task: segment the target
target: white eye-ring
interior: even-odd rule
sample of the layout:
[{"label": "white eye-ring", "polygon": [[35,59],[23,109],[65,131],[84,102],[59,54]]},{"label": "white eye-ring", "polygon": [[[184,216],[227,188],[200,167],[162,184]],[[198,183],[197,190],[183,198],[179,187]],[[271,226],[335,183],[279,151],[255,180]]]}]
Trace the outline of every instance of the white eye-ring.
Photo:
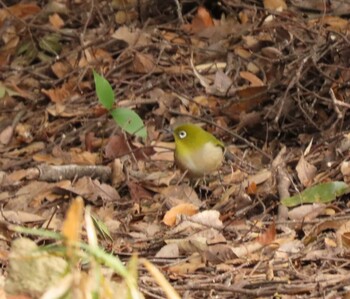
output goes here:
[{"label": "white eye-ring", "polygon": [[181,139],[184,139],[187,135],[186,131],[180,131],[179,134],[178,134]]}]

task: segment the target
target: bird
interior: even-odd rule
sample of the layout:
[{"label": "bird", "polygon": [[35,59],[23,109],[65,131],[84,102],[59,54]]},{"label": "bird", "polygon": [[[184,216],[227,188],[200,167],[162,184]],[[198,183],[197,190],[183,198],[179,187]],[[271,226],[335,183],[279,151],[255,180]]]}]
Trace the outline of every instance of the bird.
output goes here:
[{"label": "bird", "polygon": [[204,176],[209,175],[216,171],[221,165],[223,161],[225,149],[224,144],[213,135],[197,125],[188,123],[189,124],[182,124],[178,126],[173,130],[173,134],[175,141],[174,159],[177,166],[182,170],[186,172],[189,177],[196,178],[204,177]]}]

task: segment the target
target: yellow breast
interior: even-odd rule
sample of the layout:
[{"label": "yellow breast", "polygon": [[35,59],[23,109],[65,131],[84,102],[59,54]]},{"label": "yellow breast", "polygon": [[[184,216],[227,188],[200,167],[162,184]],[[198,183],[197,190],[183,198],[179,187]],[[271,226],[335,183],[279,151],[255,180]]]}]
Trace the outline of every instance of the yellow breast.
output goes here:
[{"label": "yellow breast", "polygon": [[197,177],[206,175],[211,173],[217,170],[220,166],[222,162],[223,158],[223,148],[212,143],[208,141],[204,146],[197,150],[192,152],[185,155],[181,155],[181,158],[175,151],[175,159],[180,168],[186,171],[187,170],[189,175],[193,177]]}]

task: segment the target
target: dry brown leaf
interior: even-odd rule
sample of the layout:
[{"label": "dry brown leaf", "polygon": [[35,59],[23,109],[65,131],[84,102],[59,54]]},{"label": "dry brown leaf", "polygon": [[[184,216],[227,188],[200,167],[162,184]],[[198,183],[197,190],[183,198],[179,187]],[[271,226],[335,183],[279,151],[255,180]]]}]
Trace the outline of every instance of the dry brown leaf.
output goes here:
[{"label": "dry brown leaf", "polygon": [[219,211],[209,210],[206,211],[203,211],[192,216],[187,219],[191,221],[191,222],[203,225],[204,226],[210,228],[220,229],[223,227],[223,223],[220,219],[220,215]]},{"label": "dry brown leaf", "polygon": [[79,96],[77,92],[73,91],[76,86],[76,81],[74,80],[69,80],[69,81],[65,83],[60,87],[49,89],[42,89],[42,93],[49,97],[52,102],[57,103],[63,103],[75,97]]},{"label": "dry brown leaf", "polygon": [[276,236],[276,227],[274,221],[267,229],[264,233],[260,234],[259,238],[258,236],[258,241],[263,245],[268,245],[272,243],[275,240]]},{"label": "dry brown leaf", "polygon": [[80,148],[70,148],[68,152],[63,151],[57,147],[53,147],[52,154],[42,154],[40,153],[33,156],[33,161],[44,162],[54,165],[72,164],[83,165],[96,165],[101,163],[101,156],[97,153],[93,153],[85,151]]},{"label": "dry brown leaf", "polygon": [[180,256],[178,245],[174,243],[170,244],[168,244],[164,246],[156,253],[155,257],[160,258],[179,258]]},{"label": "dry brown leaf", "polygon": [[175,225],[178,215],[186,215],[190,216],[196,214],[198,211],[198,207],[192,204],[187,203],[183,203],[176,206],[167,211],[163,218],[163,221],[166,225],[171,226]]},{"label": "dry brown leaf", "polygon": [[177,33],[175,32],[165,31],[160,32],[160,33],[165,40],[172,43],[173,44],[184,45],[188,43]]},{"label": "dry brown leaf", "polygon": [[95,165],[100,164],[101,160],[99,154],[97,153],[93,153],[86,151],[85,151],[80,148],[70,148],[70,149],[69,153],[60,152],[62,153],[62,157],[65,164],[89,165]]},{"label": "dry brown leaf", "polygon": [[6,145],[10,142],[14,132],[14,129],[12,125],[8,126],[0,132],[0,143],[4,145]]},{"label": "dry brown leaf", "polygon": [[252,182],[251,184],[250,182],[246,189],[247,194],[251,195],[255,195],[257,192],[257,186],[255,182]]},{"label": "dry brown leaf", "polygon": [[146,239],[154,237],[160,233],[164,227],[164,226],[161,225],[161,223],[150,223],[142,221],[140,221],[130,225],[130,228],[138,232],[144,233]]},{"label": "dry brown leaf", "polygon": [[31,179],[36,178],[38,177],[39,173],[37,168],[31,168],[27,169],[21,169],[13,172],[5,177],[5,178],[1,183],[0,181],[0,186],[3,185],[9,185],[18,184],[18,182],[25,178]]},{"label": "dry brown leaf", "polygon": [[52,183],[33,181],[27,184],[19,189],[15,194],[11,196],[13,200],[8,202],[6,208],[12,210],[25,211],[29,206],[36,207],[40,206],[42,201],[50,196],[53,192],[54,188],[64,186],[70,185],[70,181],[61,181],[56,183]]},{"label": "dry brown leaf", "polygon": [[124,135],[114,135],[109,138],[107,143],[104,149],[105,155],[107,159],[112,159],[119,158],[125,155],[130,153],[131,147],[131,145],[129,146],[126,139]]},{"label": "dry brown leaf", "polygon": [[16,135],[16,139],[21,142],[26,143],[30,143],[33,141],[34,137],[32,133],[33,132],[33,128],[30,124],[18,123],[16,126],[15,131]]},{"label": "dry brown leaf", "polygon": [[19,3],[0,10],[0,27],[2,27],[4,20],[8,17],[13,16],[17,18],[24,19],[29,16],[35,15],[41,11],[41,8],[35,4],[29,3]]},{"label": "dry brown leaf", "polygon": [[69,103],[59,104],[61,103],[58,103],[54,104],[49,104],[46,109],[47,112],[51,115],[55,117],[59,117],[68,118],[76,117],[80,115],[85,115],[90,113],[90,111],[86,106],[86,108],[81,106],[77,107],[79,105],[70,105]]},{"label": "dry brown leaf", "polygon": [[275,258],[278,259],[287,261],[290,260],[290,256],[299,253],[305,247],[302,242],[303,241],[298,240],[294,240],[290,238],[285,238],[281,239],[277,239],[275,243],[280,244],[279,248],[276,250],[275,254]]},{"label": "dry brown leaf", "polygon": [[232,246],[225,244],[216,244],[211,246],[210,247],[209,245],[207,250],[203,252],[204,259],[209,262],[213,264],[218,264],[223,263],[229,260],[231,260],[237,258],[237,256],[232,250]]},{"label": "dry brown leaf", "polygon": [[157,142],[152,142],[151,145],[153,148],[155,152],[150,158],[154,161],[166,161],[173,162],[174,160],[174,153],[175,143],[173,142],[165,142],[155,141]]},{"label": "dry brown leaf", "polygon": [[136,182],[129,181],[127,184],[129,191],[131,197],[134,202],[139,202],[144,199],[152,199],[152,194],[144,188],[138,183],[134,183]]},{"label": "dry brown leaf", "polygon": [[202,6],[200,6],[197,11],[197,13],[190,24],[187,24],[183,25],[183,29],[192,33],[198,33],[207,28],[210,27],[214,26],[214,22],[208,10]]},{"label": "dry brown leaf", "polygon": [[49,16],[49,21],[53,27],[54,28],[58,30],[59,29],[63,27],[64,26],[64,22],[60,16],[56,13],[53,14]]},{"label": "dry brown leaf", "polygon": [[339,247],[348,251],[350,248],[350,221],[346,221],[345,223],[341,223],[343,224],[336,230],[336,234],[337,242]]},{"label": "dry brown leaf", "polygon": [[276,47],[265,47],[261,49],[261,53],[266,57],[273,59],[279,59],[283,58],[283,54],[280,50],[275,48]]},{"label": "dry brown leaf", "polygon": [[32,142],[32,143],[17,150],[15,150],[10,153],[7,155],[13,157],[23,155],[29,156],[36,152],[43,150],[45,147],[45,143],[43,142]]},{"label": "dry brown leaf", "polygon": [[132,68],[134,72],[144,74],[148,74],[155,71],[156,69],[156,65],[153,56],[149,54],[137,53],[136,53],[134,58],[133,61]]},{"label": "dry brown leaf", "polygon": [[120,26],[116,31],[111,37],[118,40],[122,40],[126,42],[129,46],[134,47],[139,46],[137,47],[145,46],[150,43],[150,37],[148,33],[143,32],[139,29],[134,30],[134,31],[128,26]]},{"label": "dry brown leaf", "polygon": [[245,79],[251,83],[251,86],[264,86],[264,84],[257,76],[250,72],[246,71],[242,71],[238,74],[240,74],[241,78]]},{"label": "dry brown leaf", "polygon": [[244,244],[237,247],[234,247],[231,249],[234,254],[239,258],[250,255],[254,252],[260,250],[265,245],[262,245],[257,239],[256,241],[248,242]]},{"label": "dry brown leaf", "polygon": [[200,224],[192,223],[189,221],[185,220],[178,226],[170,231],[169,236],[173,235],[177,236],[179,232],[182,235],[187,235],[188,237],[181,239],[174,239],[166,240],[166,243],[171,244],[176,243],[181,253],[191,254],[195,252],[202,253],[207,250],[209,245],[225,242],[226,244],[226,240],[222,234],[216,229],[212,228],[208,228]]},{"label": "dry brown leaf", "polygon": [[33,161],[40,162],[44,162],[51,165],[63,165],[64,163],[63,159],[60,157],[55,157],[50,154],[39,153],[32,156],[33,160]]},{"label": "dry brown leaf", "polygon": [[126,177],[124,173],[123,164],[120,159],[114,159],[112,163],[112,178],[111,176],[112,186],[116,188],[117,188],[124,182]]},{"label": "dry brown leaf", "polygon": [[70,191],[87,199],[93,202],[97,202],[100,199],[105,202],[109,202],[116,201],[120,199],[120,197],[116,189],[109,185],[105,184],[101,184],[97,179],[93,180],[88,177],[81,178],[71,186],[63,187],[61,189]]},{"label": "dry brown leaf", "polygon": [[305,160],[304,155],[302,155],[296,167],[297,174],[300,181],[305,187],[311,186],[316,175],[317,169],[316,167],[309,163]]},{"label": "dry brown leaf", "polygon": [[[324,18],[322,18],[322,22],[323,22],[328,25],[333,29],[339,31],[347,29],[349,29],[350,25],[349,26],[349,21],[346,19],[335,16],[333,16],[327,15],[329,16],[324,16]],[[350,8],[350,6],[347,7]]]},{"label": "dry brown leaf", "polygon": [[263,3],[264,3],[264,7],[267,9],[281,11],[287,9],[287,4],[286,6],[285,0],[264,0]]},{"label": "dry brown leaf", "polygon": [[[79,64],[80,67],[85,67],[89,65],[94,65],[97,63],[112,63],[113,59],[111,53],[99,48],[95,49],[86,49],[84,52],[85,56],[80,59]],[[71,66],[74,67],[74,65]]]},{"label": "dry brown leaf", "polygon": [[235,55],[237,55],[242,58],[247,59],[249,59],[252,55],[252,53],[246,49],[240,46],[236,47],[235,46],[234,51]]},{"label": "dry brown leaf", "polygon": [[0,49],[0,66],[4,66],[9,64],[10,63],[10,59],[13,54],[15,54],[17,47],[20,41],[20,37],[17,35],[18,33],[15,26],[13,25],[7,24],[5,28],[3,26],[2,29],[1,39],[4,44]]},{"label": "dry brown leaf", "polygon": [[45,218],[42,217],[35,214],[20,211],[16,210],[6,210],[1,212],[0,217],[0,221],[7,221],[11,223],[22,224],[30,223],[35,222],[44,222]]},{"label": "dry brown leaf", "polygon": [[350,162],[348,161],[343,161],[340,166],[340,169],[343,176],[343,179],[345,183],[349,183],[350,181]]},{"label": "dry brown leaf", "polygon": [[174,207],[182,203],[190,203],[198,207],[200,207],[202,203],[199,199],[197,194],[193,188],[187,184],[183,184],[179,185],[171,185],[167,187],[163,188],[157,191],[166,199],[165,205],[169,208]]},{"label": "dry brown leaf", "polygon": [[[322,222],[313,227],[312,231],[306,236],[304,238],[303,243],[307,245],[307,244],[319,235],[324,231],[330,229],[338,231],[341,227],[345,228],[345,232],[346,231],[346,227],[349,225],[347,220],[326,220]],[[341,242],[340,237],[341,239],[341,233],[337,235],[338,244],[341,246]]]},{"label": "dry brown leaf", "polygon": [[222,112],[223,113],[232,119],[239,121],[240,119],[240,114],[243,112],[249,112],[265,101],[269,99],[267,92],[267,86],[251,86],[247,87],[242,87],[236,91],[239,98],[239,101],[232,102],[230,106],[225,108]]},{"label": "dry brown leaf", "polygon": [[319,203],[315,203],[313,204],[305,204],[294,208],[288,211],[288,217],[292,220],[297,220],[310,221],[316,218],[321,215],[325,215],[324,214],[327,207],[325,204]]},{"label": "dry brown leaf", "polygon": [[168,269],[169,272],[172,273],[179,275],[187,275],[195,272],[200,268],[204,267],[205,263],[203,262],[202,257],[198,254],[194,254],[187,259],[181,262],[180,262],[173,266],[170,266]]},{"label": "dry brown leaf", "polygon": [[66,61],[59,61],[55,63],[51,66],[51,69],[56,76],[60,79],[64,78],[66,75],[72,71],[72,66]]},{"label": "dry brown leaf", "polygon": [[[230,95],[230,90],[233,86],[233,82],[231,78],[225,74],[222,70],[218,70],[215,74],[214,83],[208,91],[212,91],[207,93],[214,94],[218,94],[219,91],[219,95],[222,94]],[[215,91],[215,92],[213,91],[214,89]]]},{"label": "dry brown leaf", "polygon": [[257,185],[261,184],[272,178],[272,174],[270,170],[266,169],[263,169],[253,175],[248,176],[248,182],[250,183],[254,182]]}]

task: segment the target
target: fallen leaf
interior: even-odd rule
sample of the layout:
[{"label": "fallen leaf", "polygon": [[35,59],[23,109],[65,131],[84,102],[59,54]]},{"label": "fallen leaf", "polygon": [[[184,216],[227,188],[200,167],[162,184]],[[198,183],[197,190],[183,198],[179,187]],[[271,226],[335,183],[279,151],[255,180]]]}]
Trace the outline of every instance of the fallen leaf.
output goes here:
[{"label": "fallen leaf", "polygon": [[84,198],[93,202],[97,202],[100,198],[102,201],[109,202],[115,201],[120,199],[119,195],[115,188],[107,184],[101,184],[97,179],[93,180],[88,177],[82,177],[71,186],[62,187],[61,189],[69,191],[81,196]]},{"label": "fallen leaf", "polygon": [[133,30],[128,26],[122,26],[118,28],[114,34],[112,34],[112,38],[119,40],[125,41],[129,46],[135,47],[139,47],[146,46],[149,42],[150,44],[150,37],[147,33],[143,32],[139,29]]},{"label": "fallen leaf", "polygon": [[174,207],[182,203],[189,203],[194,205],[198,207],[200,207],[202,203],[199,199],[197,194],[194,189],[190,186],[186,184],[183,184],[179,185],[171,185],[160,190],[157,191],[166,199],[165,203],[168,208]]},{"label": "fallen leaf", "polygon": [[144,199],[151,199],[152,197],[151,193],[144,188],[142,186],[140,183],[129,181],[127,184],[131,198],[134,202],[139,202]]},{"label": "fallen leaf", "polygon": [[308,188],[300,193],[294,196],[288,198],[282,199],[281,203],[287,207],[291,207],[302,204],[309,203],[327,203],[332,201],[336,199],[336,197],[340,196],[349,192],[349,187],[346,183],[338,181],[333,182],[322,183],[312,187]]},{"label": "fallen leaf", "polygon": [[38,5],[30,3],[20,3],[13,5],[0,10],[0,27],[2,27],[3,23],[7,17],[13,16],[20,19],[24,19],[29,16],[35,15],[41,11],[41,9]]},{"label": "fallen leaf", "polygon": [[6,145],[10,142],[14,132],[14,129],[12,125],[11,125],[9,126],[8,126],[3,130],[0,133],[0,143],[4,145]]},{"label": "fallen leaf", "polygon": [[259,238],[258,236],[258,241],[263,245],[268,245],[272,243],[275,240],[276,236],[276,227],[274,221],[267,229],[264,233],[260,234]]},{"label": "fallen leaf", "polygon": [[246,71],[242,71],[239,73],[241,78],[245,79],[251,83],[251,86],[264,86],[264,84],[261,79],[260,80],[257,76],[250,72]]},{"label": "fallen leaf", "polygon": [[59,62],[55,62],[51,67],[51,69],[56,76],[57,78],[61,79],[65,77],[68,73],[72,71],[72,66],[66,61],[57,61]]},{"label": "fallen leaf", "polygon": [[260,250],[265,245],[262,245],[257,239],[256,241],[248,242],[247,242],[242,245],[236,247],[232,247],[231,249],[234,254],[239,258],[250,255],[254,252]]},{"label": "fallen leaf", "polygon": [[124,182],[126,177],[124,173],[123,164],[120,159],[114,159],[112,163],[112,178],[111,176],[112,186],[116,188],[117,188]]},{"label": "fallen leaf", "polygon": [[293,220],[297,220],[310,221],[316,218],[320,215],[324,214],[325,211],[327,207],[325,204],[315,203],[314,204],[302,205],[288,211],[288,215],[289,219]]},{"label": "fallen leaf", "polygon": [[202,6],[199,6],[197,13],[194,17],[191,23],[192,24],[187,24],[183,25],[183,29],[192,33],[198,33],[200,32],[206,28],[214,26],[214,23],[212,18],[208,10]]},{"label": "fallen leaf", "polygon": [[285,0],[264,0],[263,3],[264,3],[264,7],[267,9],[273,10],[280,11],[287,9],[287,4],[286,6]]},{"label": "fallen leaf", "polygon": [[307,187],[311,185],[316,174],[317,170],[317,168],[313,165],[309,163],[305,160],[304,156],[303,154],[300,158],[296,167],[297,174],[300,181],[305,187]]},{"label": "fallen leaf", "polygon": [[170,266],[168,269],[169,272],[172,273],[179,275],[187,275],[193,273],[194,273],[200,268],[204,267],[206,265],[205,264],[201,256],[197,253],[192,255],[188,258],[185,260],[179,262],[174,265]]},{"label": "fallen leaf", "polygon": [[168,244],[164,246],[156,253],[155,257],[158,258],[178,258],[180,257],[178,245],[174,243],[172,244]]},{"label": "fallen leaf", "polygon": [[174,162],[174,153],[175,143],[173,142],[162,142],[158,141],[156,142],[152,142],[151,145],[153,148],[155,152],[150,158],[154,161],[165,161]]},{"label": "fallen leaf", "polygon": [[257,184],[256,186],[255,182],[251,182],[253,183],[250,183],[246,189],[247,194],[254,195],[252,194],[256,194],[257,190]]},{"label": "fallen leaf", "polygon": [[42,89],[42,93],[49,97],[52,102],[57,103],[63,103],[72,99],[79,96],[77,92],[73,91],[76,86],[76,81],[74,80],[70,80],[69,82],[63,83],[61,87],[59,87],[48,89]]},{"label": "fallen leaf", "polygon": [[109,138],[107,143],[104,149],[105,155],[107,159],[112,159],[119,158],[125,155],[130,154],[131,149],[132,151],[131,145],[128,145],[127,141],[124,135],[114,135]]},{"label": "fallen leaf", "polygon": [[54,28],[58,30],[59,29],[63,27],[64,26],[64,22],[60,16],[56,13],[53,14],[49,16],[49,21],[53,27]]},{"label": "fallen leaf", "polygon": [[243,87],[236,90],[239,100],[234,102],[229,106],[222,110],[222,113],[226,115],[232,119],[238,121],[240,120],[240,114],[243,112],[249,112],[256,108],[260,104],[269,99],[267,92],[267,86],[250,86],[246,87]]},{"label": "fallen leaf", "polygon": [[210,247],[209,245],[207,250],[203,252],[204,259],[208,262],[215,264],[225,263],[227,261],[238,258],[237,257],[237,256],[232,249],[232,246],[231,246],[227,244],[216,244],[211,246]]},{"label": "fallen leaf", "polygon": [[137,53],[136,52],[134,59],[133,58],[132,70],[137,73],[146,74],[148,74],[156,70],[156,65],[153,56],[149,54]]},{"label": "fallen leaf", "polygon": [[192,204],[187,203],[183,203],[176,206],[167,211],[163,218],[163,221],[166,225],[171,226],[175,225],[178,215],[188,215],[190,216],[196,214],[198,211],[198,207]]},{"label": "fallen leaf", "polygon": [[0,215],[0,220],[2,221],[6,221],[12,223],[20,224],[24,224],[36,222],[44,222],[45,218],[42,217],[38,215],[32,213],[15,210],[4,210]]},{"label": "fallen leaf", "polygon": [[336,235],[338,246],[341,248],[348,250],[350,249],[350,221],[347,221],[341,225],[336,231]]}]

